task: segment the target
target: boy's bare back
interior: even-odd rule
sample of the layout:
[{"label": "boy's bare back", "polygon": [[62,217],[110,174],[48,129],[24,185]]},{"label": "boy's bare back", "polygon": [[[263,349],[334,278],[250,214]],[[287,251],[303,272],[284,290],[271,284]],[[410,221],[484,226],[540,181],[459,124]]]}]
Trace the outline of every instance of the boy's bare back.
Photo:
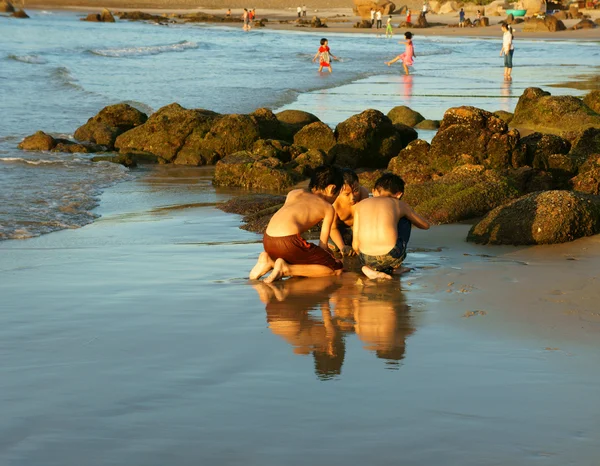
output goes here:
[{"label": "boy's bare back", "polygon": [[327,230],[328,233],[334,216],[334,209],[332,205],[317,195],[308,192],[302,189],[292,190],[288,195],[283,207],[273,215],[266,230],[266,234],[272,237],[280,237],[293,235],[303,233],[318,223],[323,219],[323,231],[328,223]]},{"label": "boy's bare back", "polygon": [[396,244],[398,236],[398,223],[404,216],[414,225],[419,228],[428,228],[429,224],[417,214],[404,202],[392,197],[382,196],[366,199],[355,206],[354,237],[359,249],[362,253],[375,256],[387,254]]}]

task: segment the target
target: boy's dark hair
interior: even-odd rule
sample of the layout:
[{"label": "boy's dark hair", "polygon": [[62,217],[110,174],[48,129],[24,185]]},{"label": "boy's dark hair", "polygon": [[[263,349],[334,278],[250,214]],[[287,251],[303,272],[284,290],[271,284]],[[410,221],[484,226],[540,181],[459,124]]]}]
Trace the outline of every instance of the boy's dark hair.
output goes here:
[{"label": "boy's dark hair", "polygon": [[376,182],[374,186],[374,190],[386,191],[394,195],[404,192],[405,184],[401,177],[392,173],[388,173],[381,176]]},{"label": "boy's dark hair", "polygon": [[328,40],[326,38],[322,38],[320,41],[320,45],[325,45],[325,44]]},{"label": "boy's dark hair", "polygon": [[359,180],[358,175],[351,169],[347,168],[343,168],[341,169],[343,177],[344,183],[350,186],[354,184],[359,182]]},{"label": "boy's dark hair", "polygon": [[407,32],[403,35],[405,35],[405,38],[410,40],[411,38],[412,40],[413,34],[411,32]]},{"label": "boy's dark hair", "polygon": [[339,193],[344,183],[344,178],[341,169],[335,166],[320,166],[314,169],[308,188],[312,191],[314,189],[322,191],[326,189],[329,185],[334,185],[335,187],[333,194]]}]

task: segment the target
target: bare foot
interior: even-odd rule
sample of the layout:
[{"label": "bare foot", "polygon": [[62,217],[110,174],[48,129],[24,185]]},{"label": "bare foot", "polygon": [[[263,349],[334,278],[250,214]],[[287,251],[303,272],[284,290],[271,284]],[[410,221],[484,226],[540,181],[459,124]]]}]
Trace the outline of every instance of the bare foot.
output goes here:
[{"label": "bare foot", "polygon": [[253,280],[257,280],[268,272],[273,268],[274,264],[270,257],[266,252],[262,252],[259,256],[258,260],[256,264],[251,271],[249,275],[249,279]]},{"label": "bare foot", "polygon": [[365,266],[363,266],[361,270],[369,279],[393,279],[390,275],[380,272],[374,270],[369,267]]},{"label": "bare foot", "polygon": [[388,66],[391,66],[391,62],[386,62],[384,63]]},{"label": "bare foot", "polygon": [[286,274],[288,270],[288,264],[280,258],[275,261],[273,270],[269,276],[263,281],[266,283],[271,283],[274,281],[282,279]]}]

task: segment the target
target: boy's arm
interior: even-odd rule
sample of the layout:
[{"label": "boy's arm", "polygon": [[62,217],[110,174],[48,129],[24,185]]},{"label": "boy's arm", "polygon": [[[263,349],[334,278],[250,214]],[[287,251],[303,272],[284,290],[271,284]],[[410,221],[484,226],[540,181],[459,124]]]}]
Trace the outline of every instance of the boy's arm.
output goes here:
[{"label": "boy's arm", "polygon": [[358,209],[355,209],[354,215],[353,232],[353,236],[352,247],[354,251],[358,254],[359,252],[359,242],[358,238],[359,224],[359,216]]},{"label": "boy's arm", "polygon": [[330,232],[330,236],[335,245],[339,248],[340,252],[344,252],[345,245],[343,241],[343,238],[338,228],[338,218],[337,213],[335,213]]},{"label": "boy's arm", "polygon": [[324,207],[325,209],[325,214],[323,219],[320,237],[319,246],[325,250],[329,252],[328,242],[333,221],[335,213],[334,207],[330,204],[328,204]]},{"label": "boy's arm", "polygon": [[409,205],[402,201],[400,201],[400,210],[401,216],[405,217],[414,225],[418,228],[426,230],[430,228],[430,225],[428,221],[414,211]]}]

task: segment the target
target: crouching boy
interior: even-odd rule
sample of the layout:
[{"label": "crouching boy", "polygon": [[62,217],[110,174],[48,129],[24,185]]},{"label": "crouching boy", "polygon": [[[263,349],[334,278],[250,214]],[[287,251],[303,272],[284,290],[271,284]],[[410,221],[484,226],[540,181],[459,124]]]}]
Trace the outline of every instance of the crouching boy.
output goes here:
[{"label": "crouching boy", "polygon": [[353,248],[359,255],[363,273],[371,279],[380,278],[391,279],[392,272],[399,268],[405,258],[412,225],[422,229],[428,229],[430,225],[425,219],[413,211],[409,205],[400,200],[404,192],[404,182],[399,176],[392,174],[385,174],[376,181],[373,191],[373,198],[366,199],[355,206],[353,231]]},{"label": "crouching boy", "polygon": [[[250,273],[250,279],[258,279],[273,269],[273,271],[264,281],[269,283],[287,276],[318,277],[341,274],[342,270],[342,263],[336,260],[329,251],[328,242],[335,213],[332,204],[336,199],[344,182],[340,168],[322,166],[315,169],[307,190],[301,189],[294,190],[289,193],[283,206],[271,219],[264,234],[263,243],[265,252],[261,253],[257,263]],[[305,241],[300,235],[322,221],[319,246]]]}]

